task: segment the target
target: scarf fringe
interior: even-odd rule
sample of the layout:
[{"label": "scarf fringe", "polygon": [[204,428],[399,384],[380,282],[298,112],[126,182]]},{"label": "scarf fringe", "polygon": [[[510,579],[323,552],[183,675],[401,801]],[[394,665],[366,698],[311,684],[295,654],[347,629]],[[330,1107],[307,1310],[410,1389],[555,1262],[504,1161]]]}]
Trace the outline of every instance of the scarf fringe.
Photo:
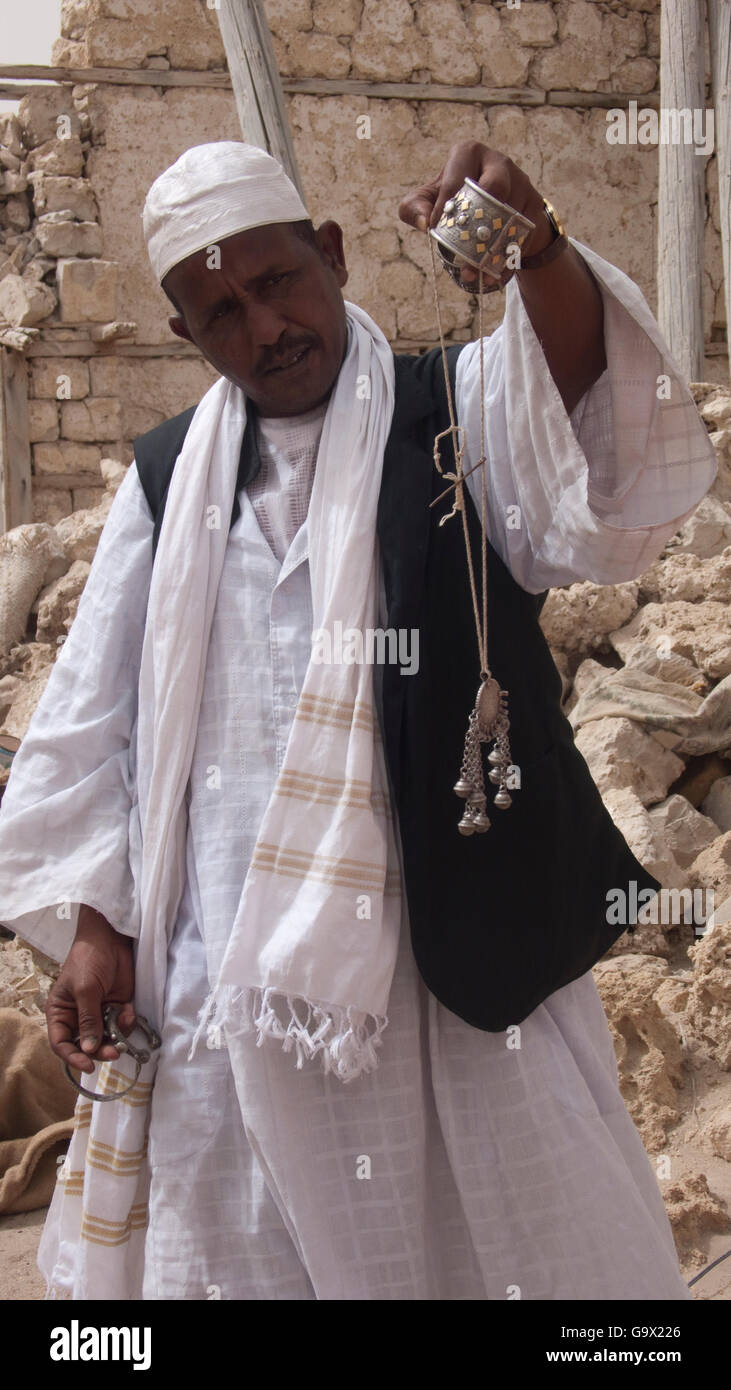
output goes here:
[{"label": "scarf fringe", "polygon": [[[208,1049],[219,1048],[225,1045],[224,1031],[231,1037],[256,1033],[256,1046],[261,1047],[266,1039],[280,1040],[284,1053],[295,1049],[297,1070],[303,1069],[304,1061],[319,1057],[325,1075],[331,1073],[345,1083],[374,1070],[378,1064],[377,1049],[382,1046],[382,1035],[388,1023],[388,1017],[368,1014],[354,1008],[315,1003],[273,988],[240,989],[229,985],[218,994],[212,993],[199,1013],[199,1021],[188,1058],[192,1060],[204,1030]],[[306,1007],[307,1016],[303,1023],[297,1011],[297,1005]],[[280,1016],[286,1004],[285,1019]]]}]

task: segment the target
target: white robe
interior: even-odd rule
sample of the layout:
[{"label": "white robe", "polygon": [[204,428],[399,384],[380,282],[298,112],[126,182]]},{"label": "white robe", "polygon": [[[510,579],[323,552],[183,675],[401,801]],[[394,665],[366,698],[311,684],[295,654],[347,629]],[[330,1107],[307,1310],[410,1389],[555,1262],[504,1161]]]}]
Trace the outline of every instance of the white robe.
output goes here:
[{"label": "white robe", "polygon": [[[311,1064],[297,1073],[291,1054],[232,1038],[246,1086],[236,1096],[226,1047],[186,1059],[196,1014],[218,970],[260,821],[282,759],[309,649],[311,622],[305,522],[279,565],[244,492],[241,515],[231,532],[215,615],[189,789],[188,879],[169,953],[161,1055],[155,1079],[149,1137],[150,1207],[144,1243],[144,1298],[550,1299],[687,1298],[654,1172],[620,1096],[610,1035],[591,973],[547,999],[521,1026],[519,1042],[471,1028],[435,1001],[419,978],[410,948],[405,910],[386,1033],[377,1071],[346,1087]],[[489,537],[520,583],[532,591],[584,577],[610,584],[641,572],[708,488],[716,467],[707,435],[635,288],[620,272],[582,248],[604,287],[608,371],[568,420],[515,286],[509,287],[505,323],[488,341]],[[133,466],[115,499],[74,624],[13,768],[0,819],[0,911],[4,922],[58,959],[65,957],[75,924],[48,904],[87,902],[128,935],[136,936],[133,817],[136,684],[150,574],[152,520]],[[39,1261],[53,1291],[94,1297],[74,1276],[74,1254],[59,1236],[53,1202]],[[461,354],[457,383],[457,413],[474,445],[479,419],[479,371],[475,347]],[[658,398],[657,377],[671,376],[671,402]]]}]

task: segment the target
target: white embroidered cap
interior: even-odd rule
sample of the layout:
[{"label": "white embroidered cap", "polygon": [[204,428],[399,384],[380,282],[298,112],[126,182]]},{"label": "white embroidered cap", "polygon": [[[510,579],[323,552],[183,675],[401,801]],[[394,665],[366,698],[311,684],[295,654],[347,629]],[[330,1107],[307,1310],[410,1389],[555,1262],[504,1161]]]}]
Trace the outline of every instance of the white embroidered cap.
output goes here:
[{"label": "white embroidered cap", "polygon": [[147,194],[142,214],[143,230],[151,263],[159,283],[170,269],[188,256],[238,232],[267,224],[306,220],[309,215],[296,188],[278,161],[261,149],[241,142],[227,141],[194,146],[186,151],[153,182]]}]

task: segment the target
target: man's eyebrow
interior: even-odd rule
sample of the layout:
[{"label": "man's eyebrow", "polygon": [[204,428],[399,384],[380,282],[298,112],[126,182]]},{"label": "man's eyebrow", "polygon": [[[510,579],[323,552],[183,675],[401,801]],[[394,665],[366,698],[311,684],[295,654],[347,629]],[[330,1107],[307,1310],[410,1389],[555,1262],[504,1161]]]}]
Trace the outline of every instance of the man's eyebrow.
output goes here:
[{"label": "man's eyebrow", "polygon": [[[291,265],[281,262],[274,262],[256,275],[249,278],[245,283],[245,288],[258,285],[274,275],[285,273],[291,273],[293,269]],[[221,296],[212,304],[204,309],[204,318],[207,322],[214,314],[234,301],[234,297],[230,292]]]}]

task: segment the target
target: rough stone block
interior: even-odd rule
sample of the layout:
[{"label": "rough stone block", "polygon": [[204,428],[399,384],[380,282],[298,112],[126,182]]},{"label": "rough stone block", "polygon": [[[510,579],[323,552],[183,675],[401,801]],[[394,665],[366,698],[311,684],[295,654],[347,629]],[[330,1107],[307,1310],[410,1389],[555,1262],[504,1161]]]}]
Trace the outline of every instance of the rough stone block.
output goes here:
[{"label": "rough stone block", "polygon": [[119,378],[119,359],[109,356],[95,358],[90,361],[89,366],[91,381],[91,394],[96,397],[106,397],[118,395],[120,387]]},{"label": "rough stone block", "polygon": [[26,192],[29,186],[27,173],[22,170],[17,171],[6,170],[4,175],[3,186],[5,194],[10,195],[18,195]]},{"label": "rough stone block", "polygon": [[[358,29],[361,7],[359,0],[315,0],[312,9],[312,19],[315,29],[321,33],[343,36],[355,34]],[[295,7],[289,4],[285,8],[289,10]],[[270,4],[267,4],[267,13],[269,16]]]},{"label": "rough stone block", "polygon": [[610,717],[592,721],[583,726],[576,735],[575,743],[588,765],[593,778],[602,794],[625,787],[630,788],[645,806],[661,801],[667,794],[669,786],[684,772],[684,764],[674,753],[662,746],[660,742],[629,719]]},{"label": "rough stone block", "polygon": [[84,29],[89,17],[89,12],[86,0],[61,0],[61,15],[60,32],[64,38],[77,41],[83,36]]},{"label": "rough stone block", "polygon": [[[725,832],[717,837],[693,862],[688,871],[689,880],[693,886],[712,888],[716,896],[715,908],[720,908],[731,895],[731,832]],[[728,978],[726,984],[726,998],[728,989]]]},{"label": "rough stone block", "polygon": [[82,489],[73,489],[72,494],[74,511],[85,509],[92,509],[99,505],[105,494],[104,488],[84,488]]},{"label": "rough stone block", "polygon": [[655,88],[658,81],[658,65],[651,59],[644,57],[634,57],[616,67],[612,73],[613,83],[618,91],[638,93],[650,92]]},{"label": "rough stone block", "polygon": [[615,51],[609,48],[609,34],[603,23],[603,16],[597,5],[587,0],[567,0],[564,12],[560,43],[554,45],[549,52],[541,56],[535,70],[535,77],[539,85],[547,89],[597,90],[610,76],[612,59]]},{"label": "rough stone block", "polygon": [[40,642],[55,643],[58,636],[65,637],[78,607],[78,603],[90,570],[90,562],[74,560],[66,573],[42,590],[38,597],[36,640]]},{"label": "rough stone block", "polygon": [[81,68],[89,66],[89,52],[88,45],[83,41],[73,41],[63,38],[59,38],[54,41],[51,52],[51,61],[54,66],[70,68]]},{"label": "rough stone block", "polygon": [[30,400],[28,404],[29,436],[32,443],[52,441],[58,438],[59,431],[58,412],[55,403],[49,400]]},{"label": "rough stone block", "polygon": [[498,12],[488,5],[475,5],[470,8],[468,20],[472,36],[472,52],[481,65],[481,81],[488,86],[507,86],[524,85],[533,55],[529,49],[521,48],[509,32],[503,30]]},{"label": "rough stone block", "polygon": [[549,593],[541,614],[541,626],[546,637],[552,647],[583,654],[596,650],[608,649],[608,634],[628,621],[637,610],[638,586],[634,580],[616,585],[598,585],[590,581],[580,581],[564,588],[553,589]]},{"label": "rough stone block", "polygon": [[34,398],[63,400],[80,399],[89,394],[89,367],[86,362],[73,358],[37,358],[31,359],[31,394]]},{"label": "rough stone block", "polygon": [[731,544],[731,515],[722,502],[712,495],[706,495],[701,501],[693,514],[684,524],[671,542],[672,552],[676,554],[689,553],[702,558],[707,558],[718,554]]},{"label": "rough stone block", "polygon": [[409,80],[414,70],[426,68],[428,47],[415,22],[415,13],[407,0],[392,0],[387,6],[380,0],[365,0],[360,28],[352,43],[351,54],[356,75],[381,80]]},{"label": "rough stone block", "polygon": [[89,397],[82,401],[68,401],[63,403],[61,409],[61,432],[64,439],[83,441],[103,441],[113,439],[119,436],[121,428],[121,402],[115,398],[99,398]]},{"label": "rough stone block", "polygon": [[731,544],[722,553],[703,560],[696,555],[685,552],[671,554],[659,560],[640,579],[642,596],[647,601],[671,601],[678,600],[694,602],[710,599],[725,603],[731,603]]},{"label": "rough stone block", "polygon": [[701,809],[704,815],[712,820],[722,833],[731,832],[731,776],[726,776],[715,781],[701,805]]},{"label": "rough stone block", "polygon": [[99,504],[93,508],[76,511],[56,525],[56,530],[68,556],[73,560],[83,560],[91,563],[114,496],[110,492],[105,494]]},{"label": "rough stone block", "polygon": [[117,491],[126,476],[128,469],[126,465],[118,459],[110,457],[108,458],[102,458],[100,465],[101,474],[104,480],[105,487],[113,493]]},{"label": "rough stone block", "polygon": [[31,152],[31,170],[58,176],[80,177],[83,173],[84,155],[79,135],[71,135],[66,139],[55,138],[44,142]]},{"label": "rough stone block", "polygon": [[4,207],[7,225],[17,231],[25,231],[30,225],[31,218],[27,198],[20,194],[16,196],[9,196],[5,198]]},{"label": "rough stone block", "polygon": [[[266,15],[272,33],[286,40],[295,32],[305,32],[313,29],[313,0],[266,0]],[[338,4],[338,0],[326,0],[322,8],[326,10],[331,3],[337,9],[346,8],[353,0],[345,0],[343,5]],[[327,33],[323,25],[318,24],[317,28]],[[315,0],[315,9],[320,4],[320,0]],[[358,13],[362,8],[362,4],[357,4]]]},{"label": "rough stone block", "polygon": [[71,491],[57,488],[46,488],[34,485],[32,489],[32,500],[33,520],[54,525],[64,517],[68,516],[73,510],[72,496]]},{"label": "rough stone block", "polygon": [[557,28],[557,18],[551,6],[544,3],[534,3],[529,0],[523,0],[518,8],[502,10],[502,22],[508,33],[521,45],[536,47],[552,47],[555,41]]},{"label": "rough stone block", "polygon": [[333,35],[315,34],[309,36],[306,42],[292,45],[288,51],[288,59],[289,75],[296,77],[326,77],[335,79],[347,76],[351,65],[350,50]]},{"label": "rough stone block", "polygon": [[15,327],[27,327],[35,325],[52,313],[56,305],[56,295],[49,285],[35,283],[16,275],[8,274],[0,282],[0,315]]},{"label": "rough stone block", "polygon": [[37,171],[29,174],[29,180],[33,186],[34,194],[34,205],[36,214],[58,211],[69,211],[72,217],[82,221],[92,221],[96,219],[97,211],[96,199],[90,181],[86,179],[52,175]]},{"label": "rough stone block", "polygon": [[114,318],[116,313],[118,267],[115,262],[91,259],[74,259],[59,259],[57,270],[62,322],[104,322]]},{"label": "rough stone block", "polygon": [[[133,6],[122,0],[104,0],[104,14],[90,20],[84,32],[89,65],[119,67],[138,66],[147,57],[166,53],[173,68],[200,69],[224,66],[225,54],[215,9],[199,4],[181,7],[177,0],[137,0]],[[118,14],[109,13],[112,7]]]},{"label": "rough stone block", "polygon": [[41,443],[33,446],[34,473],[38,476],[45,474],[69,474],[82,472],[100,476],[99,468],[101,453],[100,447],[64,440],[59,440],[52,443]]},{"label": "rough stone block", "polygon": [[34,148],[49,140],[57,138],[59,130],[59,116],[67,117],[71,132],[78,135],[79,131],[79,122],[70,99],[69,87],[41,87],[35,89],[20,100],[18,111],[19,119],[24,130],[29,147]]},{"label": "rough stone block", "polygon": [[638,611],[629,623],[610,637],[613,646],[623,660],[628,660],[632,648],[639,642],[652,647],[658,652],[683,656],[711,677],[721,678],[731,673],[731,634],[729,630],[727,605],[713,600],[692,603],[679,601],[647,604]]},{"label": "rough stone block", "polygon": [[35,235],[43,251],[52,256],[59,257],[99,257],[102,252],[102,230],[96,222],[81,222],[66,220],[51,223],[37,220],[34,230]]},{"label": "rough stone block", "polygon": [[650,820],[657,829],[662,842],[682,868],[687,868],[699,854],[711,844],[718,834],[717,824],[707,814],[702,814],[683,796],[674,794],[651,809],[648,814]]},{"label": "rough stone block", "polygon": [[480,77],[480,64],[472,48],[462,9],[455,0],[420,0],[417,10],[418,27],[427,40],[428,50],[427,62],[433,81],[457,85],[469,85],[478,82]]},{"label": "rough stone block", "polygon": [[[665,841],[662,823],[653,818],[655,812],[648,812],[638,796],[628,787],[605,790],[603,800],[615,824],[620,830],[637,859],[665,888],[683,888],[686,882],[679,859],[673,852],[673,846]],[[682,797],[668,799],[682,801]],[[686,803],[693,814],[698,814]]]},{"label": "rough stone block", "polygon": [[13,112],[0,113],[0,142],[11,154],[20,159],[24,157],[25,153],[23,135],[23,126],[18,118]]}]

